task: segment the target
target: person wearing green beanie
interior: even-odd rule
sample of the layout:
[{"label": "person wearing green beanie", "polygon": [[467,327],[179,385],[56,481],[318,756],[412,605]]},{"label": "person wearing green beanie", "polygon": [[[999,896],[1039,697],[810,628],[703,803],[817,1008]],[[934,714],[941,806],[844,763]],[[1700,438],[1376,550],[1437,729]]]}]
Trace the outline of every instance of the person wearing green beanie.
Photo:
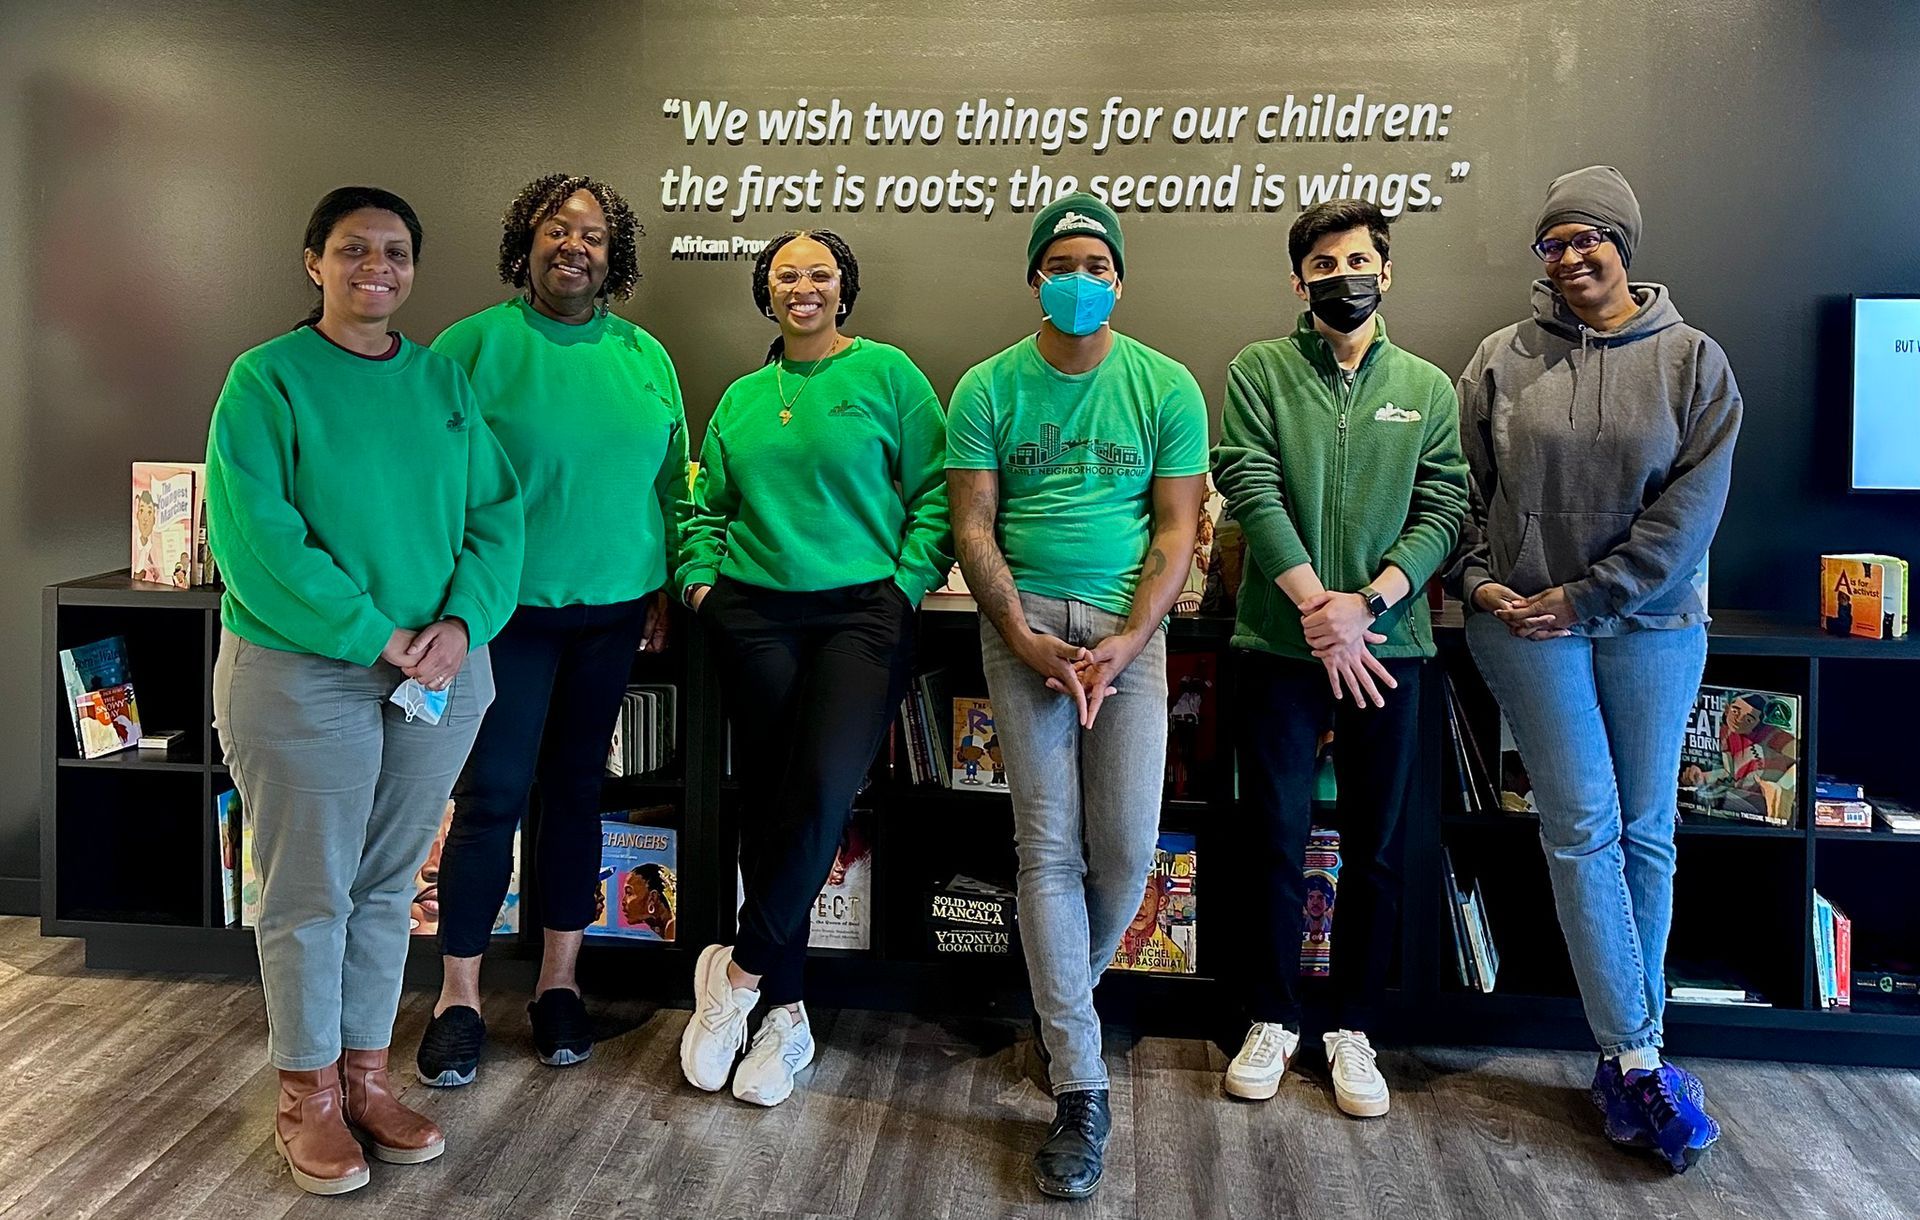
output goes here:
[{"label": "person wearing green beanie", "polygon": [[1022,942],[1033,990],[1038,1051],[1046,1061],[1057,1114],[1032,1166],[1039,1189],[1058,1198],[1089,1196],[1100,1182],[1112,1113],[1092,990],[1136,911],[1157,840],[1168,726],[1164,621],[1185,581],[1205,487],[1207,427],[1204,399],[1188,369],[1110,327],[1107,319],[1121,295],[1125,247],[1118,218],[1098,198],[1070,194],[1036,214],[1027,250],[1028,284],[1044,313],[1038,331],[967,371],[954,392],[949,416],[946,466],[959,560],[978,605],[984,668],[1014,807]]}]

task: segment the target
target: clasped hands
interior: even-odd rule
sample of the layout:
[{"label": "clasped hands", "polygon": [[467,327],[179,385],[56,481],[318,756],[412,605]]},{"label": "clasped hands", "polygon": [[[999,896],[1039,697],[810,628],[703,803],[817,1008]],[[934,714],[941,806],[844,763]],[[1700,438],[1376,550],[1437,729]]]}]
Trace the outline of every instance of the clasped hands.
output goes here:
[{"label": "clasped hands", "polygon": [[1022,661],[1044,678],[1047,688],[1074,699],[1080,725],[1091,730],[1104,700],[1118,691],[1112,682],[1145,647],[1147,640],[1125,633],[1105,637],[1090,647],[1072,645],[1052,635],[1028,630],[1012,648]]},{"label": "clasped hands", "polygon": [[1531,597],[1523,597],[1510,588],[1497,582],[1489,581],[1478,586],[1473,593],[1473,600],[1476,607],[1499,618],[1515,637],[1535,641],[1569,636],[1578,618],[1563,586],[1553,586]]},{"label": "clasped hands", "polygon": [[1374,619],[1365,598],[1356,593],[1321,591],[1298,605],[1306,642],[1325,669],[1336,700],[1350,695],[1359,708],[1386,705],[1379,685],[1393,690],[1398,683],[1380,660],[1372,654],[1368,646],[1386,642],[1387,636],[1371,630]]}]

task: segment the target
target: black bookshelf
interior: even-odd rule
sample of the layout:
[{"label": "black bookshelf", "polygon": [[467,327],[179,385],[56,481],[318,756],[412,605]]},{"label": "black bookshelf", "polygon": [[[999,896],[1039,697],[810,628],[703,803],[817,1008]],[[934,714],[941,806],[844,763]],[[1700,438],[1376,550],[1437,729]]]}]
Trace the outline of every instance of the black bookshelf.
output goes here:
[{"label": "black bookshelf", "polygon": [[[171,590],[112,573],[50,587],[44,593],[42,924],[45,934],[84,938],[89,965],[150,971],[256,971],[251,931],[221,927],[215,798],[230,785],[211,726],[211,674],[220,639],[217,589]],[[1919,675],[1920,640],[1883,643],[1837,639],[1782,617],[1723,612],[1713,625],[1707,680],[1803,694],[1806,720],[1799,823],[1792,830],[1693,820],[1680,826],[1674,946],[1688,956],[1716,952],[1765,976],[1772,1008],[1669,1005],[1668,1040],[1675,1053],[1920,1066],[1920,1011],[1826,1011],[1817,1007],[1809,930],[1814,885],[1854,916],[1856,944],[1920,946],[1920,891],[1906,882],[1918,838],[1813,828],[1810,778],[1822,769],[1856,775],[1874,791],[1920,804],[1920,779],[1883,690]],[[1428,1042],[1590,1048],[1555,919],[1535,828],[1528,818],[1448,808],[1448,729],[1441,682],[1423,684],[1424,752],[1417,808],[1408,819],[1403,948],[1387,1035]],[[1005,884],[1015,875],[1009,798],[912,785],[899,747],[883,752],[863,800],[875,811],[873,948],[812,953],[808,989],[818,1003],[968,1016],[1025,1015],[1022,959],[934,960],[920,923],[926,887],[959,871]],[[670,945],[589,940],[581,965],[589,986],[676,998],[689,994],[692,952],[734,932],[740,788],[726,773],[727,740],[720,695],[698,629],[682,614],[666,654],[636,656],[633,679],[681,686],[679,762],[663,774],[606,781],[605,809],[673,804],[680,862],[679,942]],[[57,650],[116,634],[126,637],[145,724],[187,730],[188,742],[164,759],[126,753],[88,762],[77,758],[58,671]],[[1224,928],[1204,938],[1197,976],[1108,973],[1097,993],[1103,1013],[1140,1031],[1216,1037],[1231,1028],[1231,999],[1213,973],[1230,948]],[[1438,859],[1443,842],[1463,871],[1482,877],[1503,962],[1499,991],[1488,996],[1459,987]],[[916,671],[945,666],[957,674],[954,695],[980,694],[977,617],[968,605],[938,604],[921,612]],[[1165,803],[1163,828],[1193,833],[1208,861],[1235,806],[1230,769],[1194,797]],[[1169,650],[1216,653],[1221,736],[1232,701],[1228,619],[1176,617],[1170,625]],[[1456,609],[1439,617],[1439,661],[1488,741],[1492,705],[1466,653]],[[523,867],[523,933],[496,941],[489,977],[532,966],[539,952],[532,870]],[[417,939],[408,975],[416,982],[438,978],[433,944]]]}]

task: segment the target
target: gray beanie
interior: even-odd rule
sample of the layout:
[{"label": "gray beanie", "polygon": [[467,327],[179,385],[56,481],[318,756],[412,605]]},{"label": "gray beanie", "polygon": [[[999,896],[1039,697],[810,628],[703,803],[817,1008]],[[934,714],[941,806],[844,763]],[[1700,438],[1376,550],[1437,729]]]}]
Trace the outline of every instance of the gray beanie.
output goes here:
[{"label": "gray beanie", "polygon": [[1536,230],[1536,241],[1555,225],[1571,222],[1606,227],[1615,233],[1623,265],[1629,267],[1642,230],[1642,213],[1636,197],[1621,172],[1610,166],[1591,166],[1563,174],[1551,182]]}]

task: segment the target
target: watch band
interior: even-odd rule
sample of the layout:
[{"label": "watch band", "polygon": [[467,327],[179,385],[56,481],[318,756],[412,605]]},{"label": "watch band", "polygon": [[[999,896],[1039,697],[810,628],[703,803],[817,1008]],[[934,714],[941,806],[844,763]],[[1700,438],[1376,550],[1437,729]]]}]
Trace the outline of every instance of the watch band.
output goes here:
[{"label": "watch band", "polygon": [[1369,584],[1358,590],[1358,595],[1364,599],[1370,613],[1376,619],[1384,615],[1390,607],[1381,593]]}]

